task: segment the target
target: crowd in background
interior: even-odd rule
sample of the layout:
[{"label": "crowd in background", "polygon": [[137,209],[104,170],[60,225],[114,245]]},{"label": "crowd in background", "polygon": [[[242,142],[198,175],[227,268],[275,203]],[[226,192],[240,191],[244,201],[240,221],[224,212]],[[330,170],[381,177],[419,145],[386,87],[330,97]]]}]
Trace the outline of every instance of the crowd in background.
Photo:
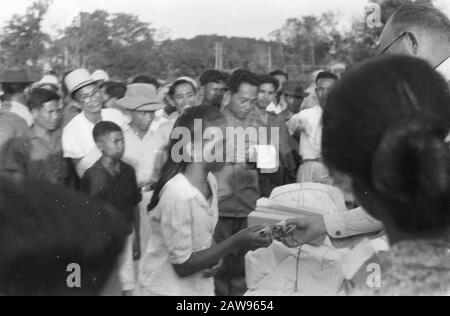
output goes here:
[{"label": "crowd in background", "polygon": [[[48,190],[64,187],[91,208],[104,208],[121,220],[122,238],[106,238],[100,248],[110,247],[119,255],[118,266],[104,268],[116,271],[117,278],[102,289],[108,294],[241,296],[247,293],[244,256],[248,251],[269,246],[271,241],[259,234],[261,227],[248,227],[248,217],[261,197],[268,197],[275,188],[294,183],[319,183],[347,188],[349,213],[337,218],[321,218],[324,233],[339,238],[349,235],[385,229],[392,242],[398,242],[397,256],[415,266],[416,277],[431,282],[425,274],[440,271],[444,277],[433,274],[432,288],[444,290],[449,273],[447,243],[427,240],[442,240],[442,232],[449,227],[448,194],[448,149],[444,141],[450,129],[448,111],[448,85],[429,64],[413,57],[384,57],[356,66],[341,77],[329,71],[317,70],[307,90],[281,70],[261,75],[240,69],[227,73],[216,70],[207,70],[197,78],[181,77],[172,82],[163,82],[148,75],[139,75],[129,82],[112,81],[106,72],[99,70],[92,73],[85,69],[70,71],[60,78],[48,73],[39,81],[32,80],[24,69],[8,69],[0,78],[3,93],[0,117],[0,170],[4,184],[28,190],[32,184],[49,188],[35,187],[32,197],[37,206],[53,195]],[[192,136],[182,153],[195,159],[196,152],[188,149],[200,142],[204,148],[225,146],[225,161],[208,162],[201,158],[176,163],[171,155],[179,140],[172,135],[175,128],[184,128],[195,134],[195,119],[203,122],[202,133],[210,126],[221,128],[276,128],[279,132],[277,157],[278,169],[266,174],[249,160],[249,145],[244,153],[227,150],[230,139],[200,140]],[[383,53],[402,54],[400,44],[407,47],[403,55],[416,55],[425,59],[428,51],[420,45],[426,36],[415,29],[411,16],[417,14],[427,18],[427,27],[450,27],[450,22],[437,10],[419,6],[404,6],[395,14],[390,23],[407,28],[400,35],[386,27],[382,40]],[[299,218],[292,221],[300,231],[316,229],[315,218]],[[431,259],[427,270],[419,267],[426,252]],[[407,264],[393,260],[397,265],[397,279]],[[76,209],[72,204],[61,203],[58,207]],[[421,239],[420,244],[400,244]],[[245,155],[243,162],[236,158]]]}]

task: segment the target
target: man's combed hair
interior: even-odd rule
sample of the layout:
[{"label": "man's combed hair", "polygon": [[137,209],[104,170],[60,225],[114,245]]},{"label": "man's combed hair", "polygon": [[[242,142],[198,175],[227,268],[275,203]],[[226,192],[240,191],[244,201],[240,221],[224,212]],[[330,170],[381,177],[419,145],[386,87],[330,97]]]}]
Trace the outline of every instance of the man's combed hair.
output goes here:
[{"label": "man's combed hair", "polygon": [[249,84],[253,86],[259,87],[260,82],[258,76],[250,71],[240,69],[233,72],[229,79],[228,86],[232,94],[234,94],[238,92],[242,84]]},{"label": "man's combed hair", "polygon": [[289,74],[281,70],[276,70],[268,74],[274,77],[279,76],[284,76],[288,79],[287,80],[291,79],[289,78]]},{"label": "man's combed hair", "polygon": [[31,110],[37,109],[37,110],[42,108],[45,103],[53,101],[58,101],[60,100],[60,96],[55,92],[46,89],[36,88],[38,89],[33,89],[28,97],[27,102],[28,108]]},{"label": "man's combed hair", "polygon": [[339,80],[338,76],[333,73],[326,71],[319,73],[316,79],[316,84],[319,80],[324,79],[328,79],[337,81]]},{"label": "man's combed hair", "polygon": [[450,21],[445,13],[433,7],[425,5],[409,4],[408,5],[404,5],[397,9],[391,18],[391,22],[395,30],[399,30],[399,34],[408,27],[413,27],[422,29],[432,34],[437,34],[446,36],[450,41]]},{"label": "man's combed hair", "polygon": [[274,87],[276,92],[279,88],[280,84],[278,80],[274,77],[270,75],[261,75],[259,78],[259,85],[268,84],[272,84]]},{"label": "man's combed hair", "polygon": [[97,142],[101,137],[106,136],[112,133],[118,132],[122,132],[122,129],[116,124],[112,122],[106,121],[102,121],[104,122],[99,122],[94,128],[93,133],[94,141]]},{"label": "man's combed hair", "polygon": [[211,69],[206,71],[200,76],[199,81],[201,85],[201,86],[205,86],[210,83],[222,83],[220,82],[226,83],[228,79],[228,75],[225,73],[217,70]]}]

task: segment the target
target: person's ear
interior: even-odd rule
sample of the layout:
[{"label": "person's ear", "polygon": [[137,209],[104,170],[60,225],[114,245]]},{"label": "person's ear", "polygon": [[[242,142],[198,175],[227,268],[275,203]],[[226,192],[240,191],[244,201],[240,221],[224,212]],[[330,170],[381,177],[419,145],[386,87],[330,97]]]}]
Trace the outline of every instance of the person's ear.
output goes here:
[{"label": "person's ear", "polygon": [[32,108],[31,113],[34,119],[37,119],[39,115],[40,111],[37,109],[33,109]]},{"label": "person's ear", "polygon": [[176,105],[175,104],[171,97],[168,96],[167,98],[167,102],[169,105],[171,107],[175,109],[176,109]]},{"label": "person's ear", "polygon": [[408,32],[406,38],[408,46],[411,51],[414,55],[418,55],[417,54],[419,50],[419,46],[418,41],[416,37],[413,33]]},{"label": "person's ear", "polygon": [[222,106],[225,107],[226,107],[231,103],[231,99],[232,95],[230,91],[227,91],[225,94],[222,102],[223,102]]}]

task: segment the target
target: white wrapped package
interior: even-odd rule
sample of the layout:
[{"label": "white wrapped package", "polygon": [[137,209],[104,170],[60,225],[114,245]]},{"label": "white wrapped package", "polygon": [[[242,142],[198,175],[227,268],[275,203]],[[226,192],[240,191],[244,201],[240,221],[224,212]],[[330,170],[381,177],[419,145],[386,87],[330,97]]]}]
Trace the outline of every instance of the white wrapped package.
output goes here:
[{"label": "white wrapped package", "polygon": [[248,296],[258,296],[267,293],[277,296],[334,296],[339,295],[344,279],[340,263],[347,252],[341,250],[337,250],[327,246],[315,247],[306,245],[300,249],[289,249],[279,242],[275,242],[272,246],[267,249],[263,249],[250,253],[246,257]]}]

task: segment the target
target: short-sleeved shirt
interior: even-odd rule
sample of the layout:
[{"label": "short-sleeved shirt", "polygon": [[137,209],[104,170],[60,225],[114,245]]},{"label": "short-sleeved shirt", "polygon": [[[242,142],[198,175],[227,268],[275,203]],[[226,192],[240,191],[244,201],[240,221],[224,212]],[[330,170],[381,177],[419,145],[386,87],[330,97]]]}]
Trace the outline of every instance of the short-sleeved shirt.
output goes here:
[{"label": "short-sleeved shirt", "polygon": [[140,186],[150,185],[153,182],[157,182],[159,174],[158,170],[162,168],[163,159],[160,159],[165,156],[166,148],[169,142],[170,134],[170,124],[166,123],[161,125],[156,131],[150,129],[142,139],[138,136],[130,126],[127,126],[124,132],[125,142],[125,151],[123,161],[135,168],[137,181]]},{"label": "short-sleeved shirt", "polygon": [[[65,158],[78,159],[83,159],[77,167],[77,171],[80,177],[102,156],[94,141],[92,133],[95,125],[87,119],[84,112],[82,112],[73,118],[71,122],[64,128],[63,133],[62,140],[64,155]],[[117,124],[122,128],[126,125],[126,118],[121,112],[115,109],[105,109],[101,111],[102,121],[110,121]]]},{"label": "short-sleeved shirt", "polygon": [[323,111],[320,106],[315,106],[315,107],[304,110],[294,116],[291,120],[291,122],[295,128],[301,131],[300,147],[299,152],[304,160],[316,160],[322,158],[322,125]]},{"label": "short-sleeved shirt", "polygon": [[53,183],[64,184],[68,175],[68,166],[66,161],[63,156],[62,143],[61,139],[62,135],[62,129],[54,133],[55,141],[53,145],[44,139],[37,136],[32,131],[26,136],[14,139],[8,148],[5,154],[5,161],[2,167],[2,171],[9,173],[18,173],[23,175],[45,180]]},{"label": "short-sleeved shirt", "polygon": [[137,186],[134,168],[124,163],[120,163],[120,172],[116,175],[112,175],[102,164],[100,160],[87,170],[81,181],[81,190],[86,194],[92,197],[109,204],[117,210],[127,223],[131,225],[133,222],[133,216],[134,208],[139,204],[142,199],[141,193]]},{"label": "short-sleeved shirt", "polygon": [[211,199],[207,200],[201,192],[191,184],[183,174],[178,174],[166,184],[160,196],[159,204],[152,212],[150,216],[150,241],[141,265],[138,289],[141,295],[178,296],[214,296],[214,283],[212,278],[205,278],[201,272],[188,277],[182,278],[175,272],[173,265],[185,264],[191,257],[195,253],[209,249],[213,244],[213,236],[218,220],[217,182],[215,178],[211,173],[208,177],[212,195]]}]

